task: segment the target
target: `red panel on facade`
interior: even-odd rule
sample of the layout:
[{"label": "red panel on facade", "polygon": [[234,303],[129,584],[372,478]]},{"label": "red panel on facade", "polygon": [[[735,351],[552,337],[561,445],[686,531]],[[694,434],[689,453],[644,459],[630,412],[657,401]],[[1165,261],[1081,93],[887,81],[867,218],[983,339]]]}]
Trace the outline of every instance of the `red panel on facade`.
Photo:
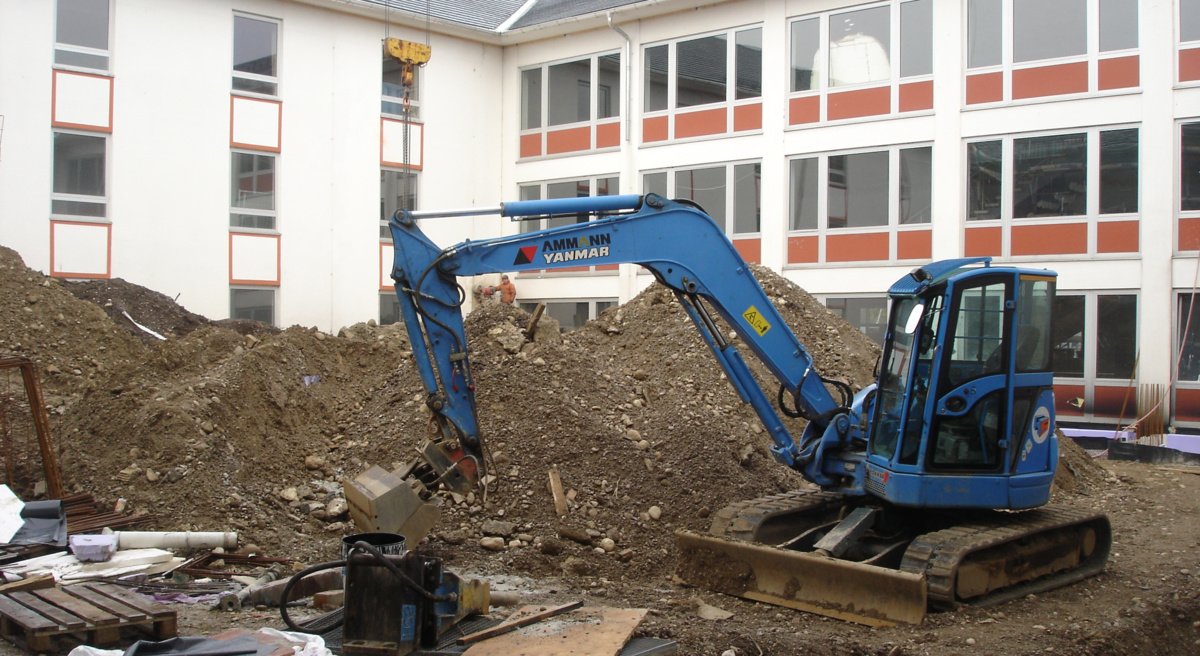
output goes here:
[{"label": "red panel on facade", "polygon": [[897,233],[897,256],[899,260],[914,259],[930,259],[932,252],[932,230],[920,230],[918,231],[902,231]]},{"label": "red panel on facade", "polygon": [[751,263],[757,264],[761,263],[761,240],[758,238],[749,238],[745,239],[734,239],[733,243],[736,249],[743,259]]},{"label": "red panel on facade", "polygon": [[1073,224],[1056,224],[1029,226],[1013,226],[1011,234],[1011,254],[1015,256],[1026,255],[1065,254],[1083,254],[1087,252],[1087,226],[1084,222]]},{"label": "red panel on facade", "polygon": [[1088,91],[1088,62],[1073,63],[1014,70],[1012,74],[1013,98],[1018,99],[1032,98],[1084,92]]},{"label": "red panel on facade", "polygon": [[1097,252],[1102,253],[1136,253],[1139,249],[1139,221],[1118,221],[1116,222],[1102,222],[1097,224]]},{"label": "red panel on facade", "polygon": [[998,72],[966,76],[966,101],[967,105],[997,102],[1004,100],[1003,73]]},{"label": "red panel on facade", "polygon": [[620,122],[598,124],[596,127],[596,148],[602,148],[615,147],[619,145],[620,137]]},{"label": "red panel on facade", "polygon": [[818,261],[818,237],[814,236],[805,236],[803,237],[789,237],[787,241],[787,263],[814,263]]},{"label": "red panel on facade", "polygon": [[599,265],[595,267],[595,271],[616,271],[619,269],[619,265],[615,264],[611,264],[607,265]]},{"label": "red panel on facade", "polygon": [[727,114],[725,108],[719,108],[682,113],[677,113],[675,117],[675,138],[686,138],[725,133],[727,129]]},{"label": "red panel on facade", "polygon": [[931,80],[900,85],[899,93],[899,112],[906,112],[933,109],[933,84]]},{"label": "red panel on facade", "polygon": [[1200,48],[1194,48],[1179,51],[1179,60],[1178,64],[1179,72],[1179,82],[1200,80]]},{"label": "red panel on facade", "polygon": [[1069,402],[1075,399],[1082,399],[1085,395],[1085,388],[1081,385],[1054,385],[1055,403],[1055,411],[1057,416],[1081,416],[1084,414],[1083,409],[1072,406]]},{"label": "red panel on facade", "polygon": [[591,127],[580,127],[547,132],[547,154],[556,154],[589,150],[591,146]]},{"label": "red panel on facade", "polygon": [[826,262],[876,261],[889,259],[889,233],[885,232],[875,233],[841,234],[826,236]]},{"label": "red panel on facade", "polygon": [[520,136],[520,158],[541,156],[541,149],[542,133],[528,134]]},{"label": "red panel on facade", "polygon": [[1189,389],[1177,388],[1175,395],[1174,415],[1177,421],[1196,422],[1200,422],[1200,389]]},{"label": "red panel on facade", "polygon": [[793,125],[818,122],[820,119],[820,96],[807,96],[809,97],[793,98],[789,100],[789,124]]},{"label": "red panel on facade", "polygon": [[663,141],[667,139],[668,129],[668,118],[664,116],[643,119],[643,142]]},{"label": "red panel on facade", "polygon": [[965,230],[964,257],[993,256],[1000,256],[1002,249],[1002,233],[1000,227],[985,227],[981,228],[969,228]]},{"label": "red panel on facade", "polygon": [[1139,56],[1132,56],[1098,60],[1098,90],[1104,90],[1139,87]]},{"label": "red panel on facade", "polygon": [[836,120],[888,114],[890,110],[890,100],[891,90],[890,86],[881,87],[834,93],[828,95],[827,117],[831,120]]},{"label": "red panel on facade", "polygon": [[1178,222],[1178,251],[1193,251],[1200,250],[1200,219],[1194,218],[1180,218]]},{"label": "red panel on facade", "polygon": [[1093,390],[1093,403],[1090,409],[1093,415],[1109,417],[1117,417],[1136,418],[1136,403],[1137,391],[1136,387],[1131,388],[1127,386],[1106,387],[1097,385]]},{"label": "red panel on facade", "polygon": [[753,104],[734,106],[734,131],[741,131],[762,130],[762,107],[761,103],[755,103]]}]

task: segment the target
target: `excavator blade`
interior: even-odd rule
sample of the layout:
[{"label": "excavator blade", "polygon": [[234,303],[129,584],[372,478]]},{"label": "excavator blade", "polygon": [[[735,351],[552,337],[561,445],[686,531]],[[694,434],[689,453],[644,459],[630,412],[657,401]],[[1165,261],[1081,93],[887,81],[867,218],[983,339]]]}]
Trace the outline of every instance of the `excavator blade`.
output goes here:
[{"label": "excavator blade", "polygon": [[927,588],[924,576],[867,564],[835,559],[817,554],[779,549],[748,542],[732,541],[687,531],[677,531],[676,536],[680,553],[678,575],[692,585],[719,592],[871,626],[889,626],[900,623],[921,624],[927,609]]}]

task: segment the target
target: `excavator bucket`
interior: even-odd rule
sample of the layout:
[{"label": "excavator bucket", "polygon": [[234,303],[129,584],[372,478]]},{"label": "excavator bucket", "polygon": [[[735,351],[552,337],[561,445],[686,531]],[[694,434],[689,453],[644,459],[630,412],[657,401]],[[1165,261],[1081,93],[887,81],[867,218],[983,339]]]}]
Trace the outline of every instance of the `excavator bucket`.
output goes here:
[{"label": "excavator bucket", "polygon": [[921,624],[927,608],[927,585],[923,576],[882,567],[827,557],[817,554],[786,550],[748,542],[732,541],[687,531],[680,531],[675,534],[680,552],[678,575],[692,585],[719,592],[871,626],[889,626],[901,623]]}]

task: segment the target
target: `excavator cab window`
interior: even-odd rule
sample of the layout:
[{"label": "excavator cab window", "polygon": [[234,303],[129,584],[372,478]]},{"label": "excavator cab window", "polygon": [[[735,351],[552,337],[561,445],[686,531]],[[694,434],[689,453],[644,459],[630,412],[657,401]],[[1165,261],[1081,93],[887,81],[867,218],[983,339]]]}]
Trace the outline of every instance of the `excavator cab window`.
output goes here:
[{"label": "excavator cab window", "polygon": [[875,415],[875,428],[870,449],[871,455],[877,455],[890,460],[895,452],[901,431],[905,404],[909,391],[909,377],[914,349],[918,349],[917,336],[923,322],[925,300],[917,297],[907,297],[894,300],[880,374]]}]

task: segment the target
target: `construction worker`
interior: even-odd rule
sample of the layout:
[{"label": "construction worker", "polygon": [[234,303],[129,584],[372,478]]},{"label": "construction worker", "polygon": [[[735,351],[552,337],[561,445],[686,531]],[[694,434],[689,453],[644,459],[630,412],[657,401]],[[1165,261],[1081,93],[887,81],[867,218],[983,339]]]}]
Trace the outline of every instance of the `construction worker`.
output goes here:
[{"label": "construction worker", "polygon": [[516,287],[510,280],[508,274],[502,274],[501,278],[501,282],[499,286],[500,300],[503,304],[510,305],[514,302],[516,295]]}]

